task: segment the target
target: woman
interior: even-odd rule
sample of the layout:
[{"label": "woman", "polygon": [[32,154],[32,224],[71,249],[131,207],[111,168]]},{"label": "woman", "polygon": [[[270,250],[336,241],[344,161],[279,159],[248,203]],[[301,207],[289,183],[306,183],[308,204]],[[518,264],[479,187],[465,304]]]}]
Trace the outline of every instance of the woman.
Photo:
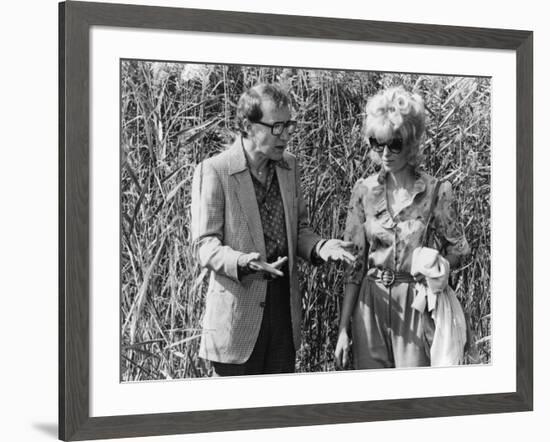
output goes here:
[{"label": "woman", "polygon": [[353,357],[355,369],[430,366],[430,356],[426,333],[430,328],[430,319],[420,293],[415,289],[416,281],[423,275],[411,275],[413,252],[423,246],[431,247],[417,250],[425,252],[440,264],[444,272],[431,282],[446,281],[450,267],[456,266],[461,257],[469,252],[469,246],[457,222],[453,207],[453,198],[450,182],[438,184],[435,178],[418,170],[419,148],[425,128],[425,113],[422,99],[418,95],[409,93],[400,87],[386,90],[369,99],[366,109],[365,136],[371,148],[371,158],[382,165],[379,173],[357,182],[352,191],[345,233],[346,240],[353,241],[358,250],[358,260],[348,272],[335,355],[336,364],[341,367],[347,365],[349,344],[348,327],[352,314]]}]

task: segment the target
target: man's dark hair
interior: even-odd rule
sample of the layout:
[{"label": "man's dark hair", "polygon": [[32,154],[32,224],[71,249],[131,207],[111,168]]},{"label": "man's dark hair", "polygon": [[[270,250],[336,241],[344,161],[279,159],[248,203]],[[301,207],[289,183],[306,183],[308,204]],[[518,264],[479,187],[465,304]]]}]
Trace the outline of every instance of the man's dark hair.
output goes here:
[{"label": "man's dark hair", "polygon": [[252,122],[257,122],[261,121],[263,114],[261,108],[262,101],[270,100],[279,108],[285,107],[289,106],[290,101],[287,93],[280,85],[261,83],[249,89],[242,94],[237,105],[237,121],[239,129],[242,135],[246,137],[243,124],[244,120],[247,119]]}]

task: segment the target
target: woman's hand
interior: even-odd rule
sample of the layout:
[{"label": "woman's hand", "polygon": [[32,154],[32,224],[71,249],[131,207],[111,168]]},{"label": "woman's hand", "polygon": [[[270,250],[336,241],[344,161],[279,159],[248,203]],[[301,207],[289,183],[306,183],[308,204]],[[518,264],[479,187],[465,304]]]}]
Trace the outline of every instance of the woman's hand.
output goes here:
[{"label": "woman's hand", "polygon": [[337,341],[336,348],[334,353],[335,361],[337,368],[344,369],[347,365],[349,361],[349,357],[348,356],[350,347],[348,334],[346,329],[344,327],[339,333]]}]

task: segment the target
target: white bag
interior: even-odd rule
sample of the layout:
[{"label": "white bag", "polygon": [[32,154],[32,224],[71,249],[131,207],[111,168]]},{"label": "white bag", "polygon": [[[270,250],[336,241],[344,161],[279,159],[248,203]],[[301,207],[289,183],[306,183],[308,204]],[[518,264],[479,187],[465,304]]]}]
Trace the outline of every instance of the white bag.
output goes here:
[{"label": "white bag", "polygon": [[415,288],[416,292],[412,307],[421,312],[428,311],[434,321],[435,328],[430,350],[431,366],[451,366],[463,363],[465,345],[467,341],[467,328],[464,313],[455,293],[447,284],[450,269],[448,261],[442,257],[437,250],[425,247],[419,247],[413,251],[411,267],[411,274],[416,275],[420,274],[425,276],[425,282],[416,284]]},{"label": "white bag", "polygon": [[432,316],[435,326],[433,341],[430,350],[431,366],[449,366],[463,364],[465,346],[467,339],[467,327],[465,317],[460,303],[454,291],[448,287],[437,295],[437,299],[435,308],[432,312]]}]

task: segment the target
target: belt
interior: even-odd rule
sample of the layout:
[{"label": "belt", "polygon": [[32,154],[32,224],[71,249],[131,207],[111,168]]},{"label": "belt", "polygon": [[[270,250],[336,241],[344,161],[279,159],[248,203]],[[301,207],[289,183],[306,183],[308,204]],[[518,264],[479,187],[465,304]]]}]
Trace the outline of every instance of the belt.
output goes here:
[{"label": "belt", "polygon": [[389,268],[372,267],[367,272],[367,276],[371,281],[379,282],[388,288],[392,286],[397,283],[406,283],[417,282],[413,275],[407,272],[403,272],[395,271]]}]

